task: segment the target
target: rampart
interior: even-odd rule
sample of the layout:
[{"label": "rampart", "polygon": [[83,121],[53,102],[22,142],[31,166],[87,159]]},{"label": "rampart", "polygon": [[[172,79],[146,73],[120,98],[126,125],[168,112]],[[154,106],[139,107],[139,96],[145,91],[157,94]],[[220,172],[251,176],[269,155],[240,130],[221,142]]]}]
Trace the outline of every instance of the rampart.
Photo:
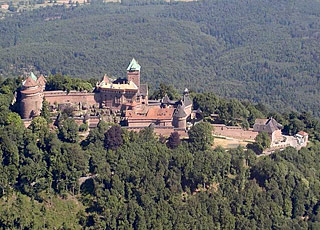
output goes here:
[{"label": "rampart", "polygon": [[65,91],[44,91],[44,96],[46,100],[47,101],[51,104],[56,104],[54,103],[61,104],[69,103],[76,104],[80,103],[85,104],[91,106],[95,105],[99,103],[97,97],[98,99],[98,94],[85,92],[71,91],[69,93]]},{"label": "rampart", "polygon": [[[184,129],[174,128],[173,126],[169,127],[159,126],[155,126],[157,127],[153,127],[154,131],[157,135],[170,136],[171,133],[174,132],[178,132],[181,138],[182,137],[188,137],[187,131]],[[143,126],[139,127],[122,127],[125,128],[129,131],[132,131],[139,132],[145,128],[147,127]]]},{"label": "rampart", "polygon": [[230,137],[243,140],[254,140],[258,134],[259,133],[252,130],[254,129],[248,128],[250,129],[246,130],[239,126],[227,126],[223,124],[213,124],[214,132],[212,132],[216,135],[218,135]]}]

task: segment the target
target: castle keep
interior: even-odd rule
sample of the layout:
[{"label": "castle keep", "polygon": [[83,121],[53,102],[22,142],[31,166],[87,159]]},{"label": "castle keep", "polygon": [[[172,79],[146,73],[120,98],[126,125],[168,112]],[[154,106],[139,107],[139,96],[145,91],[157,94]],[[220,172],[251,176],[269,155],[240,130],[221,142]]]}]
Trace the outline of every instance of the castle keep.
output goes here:
[{"label": "castle keep", "polygon": [[73,91],[67,92],[59,90],[57,91],[45,91],[46,79],[42,76],[36,77],[32,72],[22,84],[20,105],[21,117],[24,119],[31,119],[34,117],[39,116],[42,108],[42,103],[44,99],[49,102],[51,110],[57,111],[64,106],[71,106],[87,114],[91,111],[96,111],[98,110],[102,113],[111,113],[124,112],[123,120],[127,128],[137,130],[151,125],[160,130],[168,130],[164,133],[170,133],[175,129],[186,130],[187,118],[191,115],[192,107],[192,102],[189,97],[189,93],[186,89],[180,101],[172,101],[166,96],[160,101],[148,101],[148,88],[147,84],[141,84],[140,79],[140,73],[141,67],[135,59],[132,60],[127,69],[127,78],[123,79],[112,79],[105,75],[100,82],[97,82],[94,92],[85,92]]}]

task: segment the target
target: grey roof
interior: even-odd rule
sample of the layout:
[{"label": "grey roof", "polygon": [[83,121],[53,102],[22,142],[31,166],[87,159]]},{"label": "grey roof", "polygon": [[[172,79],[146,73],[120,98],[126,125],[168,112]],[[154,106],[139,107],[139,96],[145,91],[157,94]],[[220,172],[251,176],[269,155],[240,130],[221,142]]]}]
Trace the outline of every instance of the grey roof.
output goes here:
[{"label": "grey roof", "polygon": [[166,94],[162,99],[162,103],[165,104],[169,104],[170,102],[170,100],[168,96]]},{"label": "grey roof", "polygon": [[140,94],[146,96],[148,95],[148,85],[146,84],[140,84]]},{"label": "grey roof", "polygon": [[182,118],[187,116],[186,112],[185,111],[185,106],[183,105],[179,105],[176,109],[173,116],[175,117]]},{"label": "grey roof", "polygon": [[282,125],[278,123],[275,119],[271,118],[266,122],[266,130],[268,133],[272,133],[277,130],[281,130],[282,129]]},{"label": "grey roof", "polygon": [[193,105],[192,104],[192,100],[191,100],[189,95],[188,94],[184,94],[182,99],[185,106]]},{"label": "grey roof", "polygon": [[162,104],[165,104],[176,105],[179,101],[170,100],[170,99],[167,94],[162,98],[162,101],[161,99]]}]

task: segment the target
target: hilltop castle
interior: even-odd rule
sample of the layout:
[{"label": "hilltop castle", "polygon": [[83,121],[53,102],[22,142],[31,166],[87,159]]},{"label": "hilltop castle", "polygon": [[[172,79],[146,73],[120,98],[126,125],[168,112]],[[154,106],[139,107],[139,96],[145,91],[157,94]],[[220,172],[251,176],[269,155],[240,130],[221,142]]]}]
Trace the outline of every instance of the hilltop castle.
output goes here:
[{"label": "hilltop castle", "polygon": [[45,91],[46,79],[42,76],[36,77],[32,72],[23,83],[20,92],[21,96],[20,103],[20,114],[23,119],[31,119],[34,117],[39,116],[42,108],[42,103],[44,99],[49,102],[51,110],[58,110],[64,105],[72,106],[82,111],[89,111],[96,110],[107,111],[114,113],[119,111],[123,112],[126,126],[130,129],[138,129],[152,125],[154,127],[167,130],[175,129],[186,130],[186,119],[191,115],[192,106],[192,102],[189,97],[189,93],[186,88],[180,101],[172,101],[166,96],[160,101],[148,101],[148,85],[140,83],[140,73],[141,67],[135,59],[132,60],[127,69],[127,78],[123,79],[119,78],[115,80],[110,78],[105,75],[100,82],[97,82],[94,92],[86,92],[72,91],[68,92],[59,90],[57,91]]}]

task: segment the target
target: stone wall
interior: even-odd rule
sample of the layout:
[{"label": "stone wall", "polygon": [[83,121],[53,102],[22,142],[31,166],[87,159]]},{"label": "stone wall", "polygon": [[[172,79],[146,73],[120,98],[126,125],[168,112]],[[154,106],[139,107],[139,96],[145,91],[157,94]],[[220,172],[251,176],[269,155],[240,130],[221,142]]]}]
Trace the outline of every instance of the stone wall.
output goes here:
[{"label": "stone wall", "polygon": [[212,132],[216,135],[225,136],[243,140],[254,140],[258,134],[258,132],[253,131],[253,129],[244,130],[242,127],[236,126],[228,126],[221,124],[213,124],[214,132]]},{"label": "stone wall", "polygon": [[42,92],[38,92],[36,93],[22,93],[21,96],[20,106],[21,110],[20,113],[22,118],[25,119],[30,118],[33,116],[39,116],[42,108],[42,100],[43,100],[42,96]]},{"label": "stone wall", "polygon": [[54,103],[61,104],[70,103],[75,104],[79,104],[79,102],[83,104],[87,104],[89,106],[98,105],[99,101],[98,102],[98,97],[99,96],[94,93],[81,92],[75,91],[71,91],[68,93],[64,91],[45,91],[44,94],[45,99],[51,104],[56,104]]},{"label": "stone wall", "polygon": [[128,126],[131,127],[139,127],[137,128],[143,127],[147,127],[152,124],[155,123],[157,123],[158,126],[165,127],[171,127],[172,125],[172,120],[168,120],[160,119],[159,120],[155,119],[138,119],[140,120],[134,119],[130,119],[129,117],[128,122]]},{"label": "stone wall", "polygon": [[271,138],[272,142],[277,142],[282,140],[283,138],[281,130],[277,130],[275,131],[271,134]]},{"label": "stone wall", "polygon": [[[173,132],[178,132],[181,138],[186,137],[188,137],[187,131],[184,129],[177,129],[171,126],[172,127],[165,127],[157,126],[155,127],[154,128],[154,133],[157,135],[162,135],[168,137]],[[122,127],[125,128],[129,131],[132,131],[139,132],[145,128],[147,127]]]}]

